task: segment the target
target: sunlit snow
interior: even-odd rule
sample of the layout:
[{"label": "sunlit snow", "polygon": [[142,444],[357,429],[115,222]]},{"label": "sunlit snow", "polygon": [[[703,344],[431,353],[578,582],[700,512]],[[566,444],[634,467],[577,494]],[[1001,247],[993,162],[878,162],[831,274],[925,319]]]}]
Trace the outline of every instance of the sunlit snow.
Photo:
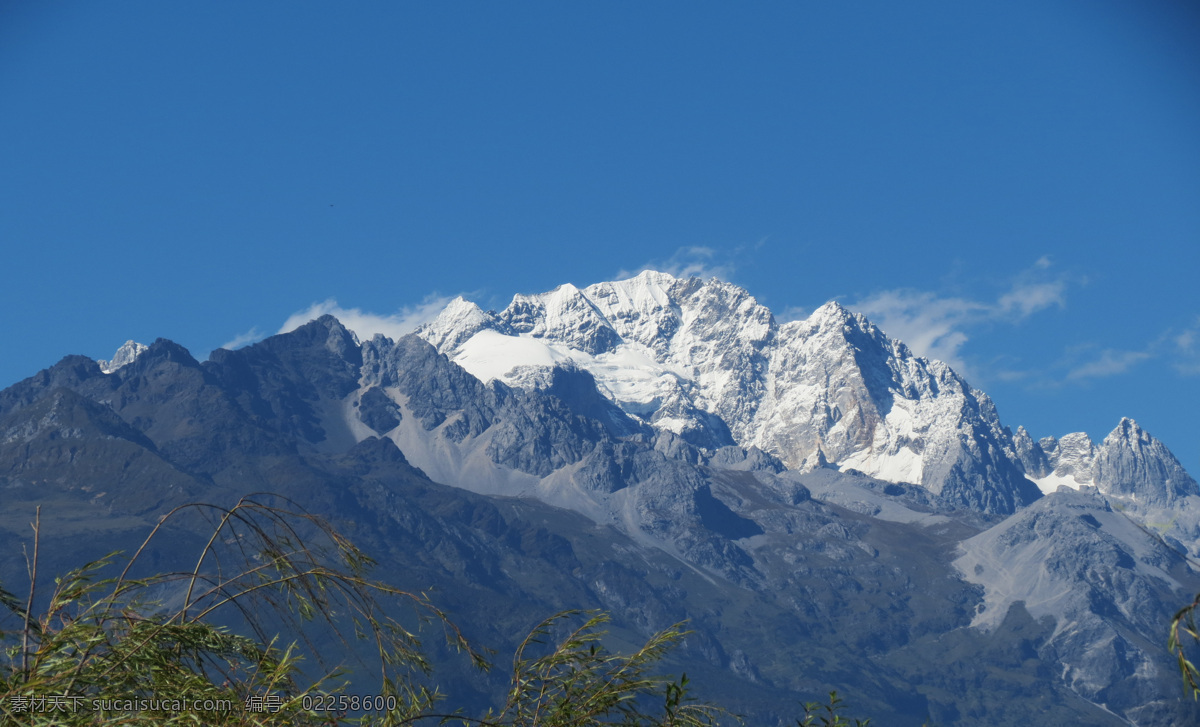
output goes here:
[{"label": "sunlit snow", "polygon": [[508,336],[492,330],[482,330],[463,343],[454,357],[454,361],[480,380],[486,382],[496,379],[506,380],[505,376],[519,366],[551,366],[574,358],[577,353],[565,346],[529,337]]},{"label": "sunlit snow", "polygon": [[1046,476],[1038,478],[1032,477],[1027,477],[1044,493],[1048,494],[1057,491],[1059,487],[1066,487],[1077,491],[1082,485],[1090,485],[1092,481],[1081,482],[1071,475],[1059,475],[1052,472]]}]

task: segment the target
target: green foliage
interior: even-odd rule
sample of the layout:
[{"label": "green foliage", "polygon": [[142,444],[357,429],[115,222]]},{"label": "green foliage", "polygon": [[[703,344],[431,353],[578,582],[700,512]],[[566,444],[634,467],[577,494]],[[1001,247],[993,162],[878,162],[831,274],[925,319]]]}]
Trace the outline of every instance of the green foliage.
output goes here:
[{"label": "green foliage", "polygon": [[1200,641],[1200,632],[1197,628],[1196,614],[1200,607],[1200,594],[1197,594],[1192,603],[1180,610],[1172,619],[1169,634],[1169,648],[1175,656],[1184,682],[1185,688],[1191,691],[1194,699],[1200,699],[1200,672],[1192,660],[1188,658],[1186,651],[1189,641],[1181,638],[1181,632],[1189,638],[1192,643]]},{"label": "green foliage", "polygon": [[[839,698],[836,691],[830,691],[829,700],[826,704],[812,702],[804,704],[804,717],[796,721],[797,727],[851,727],[851,722],[839,714],[845,700]],[[857,720],[853,722],[854,727],[868,727],[870,720]]]},{"label": "green foliage", "polygon": [[[106,576],[119,556],[113,553],[59,578],[42,613],[34,613],[39,527],[36,523],[34,551],[29,561],[31,588],[26,603],[0,589],[0,608],[21,626],[5,633],[7,661],[0,676],[0,711],[6,724],[167,724],[255,725],[260,724],[330,724],[328,715],[305,707],[315,697],[345,690],[339,666],[320,665],[323,676],[301,685],[301,644],[280,647],[266,632],[268,622],[285,625],[304,642],[305,622],[320,621],[341,640],[365,639],[374,644],[383,695],[394,698],[396,706],[376,721],[381,725],[399,724],[430,709],[438,695],[413,678],[430,672],[417,636],[385,613],[380,599],[408,604],[420,619],[442,623],[448,639],[481,665],[485,664],[442,613],[423,595],[404,592],[366,577],[372,561],[319,518],[269,504],[263,497],[248,496],[228,510],[206,504],[178,507],[162,519],[117,576]],[[213,530],[191,569],[136,578],[131,575],[156,538],[165,538],[166,524],[188,512],[208,518]],[[217,623],[219,615],[241,621],[252,636],[243,636]],[[34,699],[53,699],[37,710]],[[256,711],[258,704],[269,704],[271,711]],[[318,654],[309,642],[308,654]]]},{"label": "green foliage", "polygon": [[[624,725],[661,725],[665,727],[685,727],[715,724],[723,712],[713,706],[693,703],[688,696],[686,674],[676,682],[647,673],[684,635],[679,624],[655,635],[633,654],[611,654],[600,643],[604,632],[598,628],[609,620],[605,614],[590,614],[584,623],[573,630],[545,655],[534,657],[528,654],[532,647],[545,644],[552,629],[578,613],[567,612],[543,621],[520,645],[515,656],[507,701],[502,708],[483,719],[490,724],[555,727],[616,723]],[[661,705],[648,704],[661,691]]]},{"label": "green foliage", "polygon": [[[613,653],[604,646],[606,614],[568,611],[544,620],[517,647],[505,702],[478,718],[437,709],[443,695],[425,685],[430,669],[417,636],[387,614],[400,602],[422,623],[440,625],[447,639],[483,670],[490,666],[428,598],[369,579],[371,560],[320,519],[301,512],[291,503],[280,509],[264,496],[248,496],[228,510],[208,505],[187,505],[166,515],[115,576],[120,557],[116,552],[56,579],[44,607],[35,608],[40,524],[35,521],[33,556],[27,557],[31,586],[25,601],[0,588],[0,615],[18,626],[2,632],[7,659],[0,667],[0,725],[58,725],[337,725],[349,722],[380,727],[429,723],[492,727],[584,727],[603,724],[630,727],[701,727],[741,721],[720,708],[692,699],[686,674],[675,680],[652,672],[664,655],[687,635],[680,623],[658,633],[630,654]],[[343,665],[326,665],[308,635],[311,623],[321,626],[348,647],[351,639],[368,641],[378,659],[378,676],[387,705],[362,705],[348,695]],[[190,569],[133,577],[156,538],[165,538],[167,525],[187,513],[207,519],[211,532]],[[827,705],[808,704],[798,726],[849,727],[835,692]],[[279,627],[297,638],[285,647],[267,633]]]}]

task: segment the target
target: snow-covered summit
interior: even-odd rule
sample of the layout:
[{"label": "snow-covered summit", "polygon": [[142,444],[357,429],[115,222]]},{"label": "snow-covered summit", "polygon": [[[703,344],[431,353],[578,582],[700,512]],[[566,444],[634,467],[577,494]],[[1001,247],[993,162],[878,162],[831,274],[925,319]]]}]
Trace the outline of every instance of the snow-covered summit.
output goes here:
[{"label": "snow-covered summit", "polygon": [[117,349],[111,360],[99,360],[97,361],[102,371],[106,374],[110,374],[134,361],[139,355],[148,349],[148,346],[131,340],[129,340]]},{"label": "snow-covered summit", "polygon": [[974,390],[944,364],[915,357],[901,342],[892,341],[862,316],[830,301],[804,320],[780,325],[768,309],[741,287],[715,279],[678,278],[663,272],[647,271],[625,280],[598,283],[582,289],[568,284],[538,295],[517,295],[505,310],[491,314],[459,299],[417,333],[483,381],[498,378],[511,385],[533,387],[546,377],[532,374],[538,369],[568,362],[591,373],[602,392],[626,412],[703,447],[756,446],[782,459],[791,468],[802,468],[823,462],[890,480],[917,483],[973,507],[1007,512],[1039,495],[1016,465],[1012,444],[986,395]]},{"label": "snow-covered summit", "polygon": [[581,290],[568,283],[546,293],[531,296],[517,295],[510,304],[498,317],[501,324],[514,334],[558,342],[591,355],[595,355],[611,351],[621,342],[621,338],[594,304]]},{"label": "snow-covered summit", "polygon": [[1130,420],[1124,420],[1098,447],[1082,432],[1035,442],[1022,427],[1014,435],[1000,421],[993,402],[943,362],[917,356],[902,342],[890,338],[863,316],[831,300],[804,319],[781,324],[747,290],[717,279],[682,278],[647,270],[631,278],[579,287],[567,283],[545,293],[515,296],[504,310],[492,313],[458,297],[418,334],[482,381],[498,379],[517,387],[543,388],[553,366],[575,366],[593,375],[600,392],[628,414],[705,449],[735,444],[765,450],[796,470],[827,466],[858,471],[883,480],[919,484],[951,503],[990,512],[1010,512],[1065,484],[1074,489],[1089,484],[1115,496],[1167,501],[1200,492],[1169,451]]},{"label": "snow-covered summit", "polygon": [[496,321],[493,315],[484,311],[474,302],[468,301],[461,296],[457,296],[447,304],[435,319],[421,327],[421,336],[440,350],[454,350],[479,330],[496,327]]}]

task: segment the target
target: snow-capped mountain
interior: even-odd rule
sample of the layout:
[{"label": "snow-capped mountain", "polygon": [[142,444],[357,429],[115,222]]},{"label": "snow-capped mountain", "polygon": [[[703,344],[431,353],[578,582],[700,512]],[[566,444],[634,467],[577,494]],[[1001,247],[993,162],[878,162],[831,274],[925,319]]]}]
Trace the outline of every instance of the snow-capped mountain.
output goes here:
[{"label": "snow-capped mountain", "polygon": [[625,412],[709,450],[732,444],[763,449],[798,471],[826,465],[861,472],[886,481],[919,484],[950,503],[987,512],[1008,513],[1039,498],[1038,486],[1051,491],[1064,482],[1090,483],[1097,466],[1113,481],[1112,491],[1163,490],[1179,495],[1200,493],[1167,450],[1138,429],[1105,445],[1107,454],[1097,460],[1085,435],[1069,435],[1058,442],[1033,443],[1021,428],[1015,436],[1001,424],[992,401],[942,362],[917,357],[901,342],[890,339],[865,318],[831,301],[803,320],[781,324],[744,289],[718,280],[682,279],[649,270],[627,280],[600,283],[581,289],[568,284],[541,295],[517,295],[503,312],[486,312],[459,297],[417,334],[483,381],[500,380],[517,387],[538,388],[548,368],[569,364],[591,372],[601,391]]},{"label": "snow-capped mountain", "polygon": [[[805,320],[782,324],[737,286],[648,273],[630,280],[522,297],[498,313],[458,299],[418,335],[361,339],[330,315],[236,351],[217,350],[204,362],[163,338],[114,369],[76,355],[0,392],[0,499],[6,512],[29,512],[47,502],[56,527],[75,533],[83,511],[98,534],[152,526],[164,512],[183,502],[234,500],[249,491],[275,491],[348,527],[377,553],[390,578],[447,595],[475,632],[500,636],[495,624],[564,608],[604,608],[621,627],[642,635],[687,618],[694,628],[682,657],[689,673],[721,687],[756,724],[779,724],[800,696],[845,689],[888,724],[1183,724],[1194,716],[1163,646],[1166,618],[1200,588],[1200,578],[1180,552],[1200,547],[1200,495],[1166,448],[1127,419],[1098,446],[1083,434],[1035,443],[1025,430],[1003,428],[990,401],[943,364],[918,358],[859,316],[830,303]],[[66,537],[44,552],[86,554],[95,539]]]}]

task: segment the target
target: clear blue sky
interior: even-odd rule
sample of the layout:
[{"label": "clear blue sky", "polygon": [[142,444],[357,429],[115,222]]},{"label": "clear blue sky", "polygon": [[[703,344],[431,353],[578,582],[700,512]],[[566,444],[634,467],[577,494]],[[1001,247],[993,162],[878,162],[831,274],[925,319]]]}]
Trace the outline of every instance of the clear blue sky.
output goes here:
[{"label": "clear blue sky", "polygon": [[382,315],[410,313],[438,297],[462,293],[486,306],[503,306],[512,294],[596,282],[647,266],[711,272],[744,286],[780,315],[798,316],[832,298],[869,313],[885,330],[963,368],[975,385],[991,393],[1005,422],[1040,436],[1086,430],[1098,440],[1125,415],[1136,418],[1200,475],[1200,36],[1200,13],[1195,2],[830,3],[574,2],[0,2],[0,239],[3,255],[0,385],[12,383],[72,352],[105,358],[126,339],[172,338],[203,358],[213,347],[275,331],[292,314],[324,300]]}]

